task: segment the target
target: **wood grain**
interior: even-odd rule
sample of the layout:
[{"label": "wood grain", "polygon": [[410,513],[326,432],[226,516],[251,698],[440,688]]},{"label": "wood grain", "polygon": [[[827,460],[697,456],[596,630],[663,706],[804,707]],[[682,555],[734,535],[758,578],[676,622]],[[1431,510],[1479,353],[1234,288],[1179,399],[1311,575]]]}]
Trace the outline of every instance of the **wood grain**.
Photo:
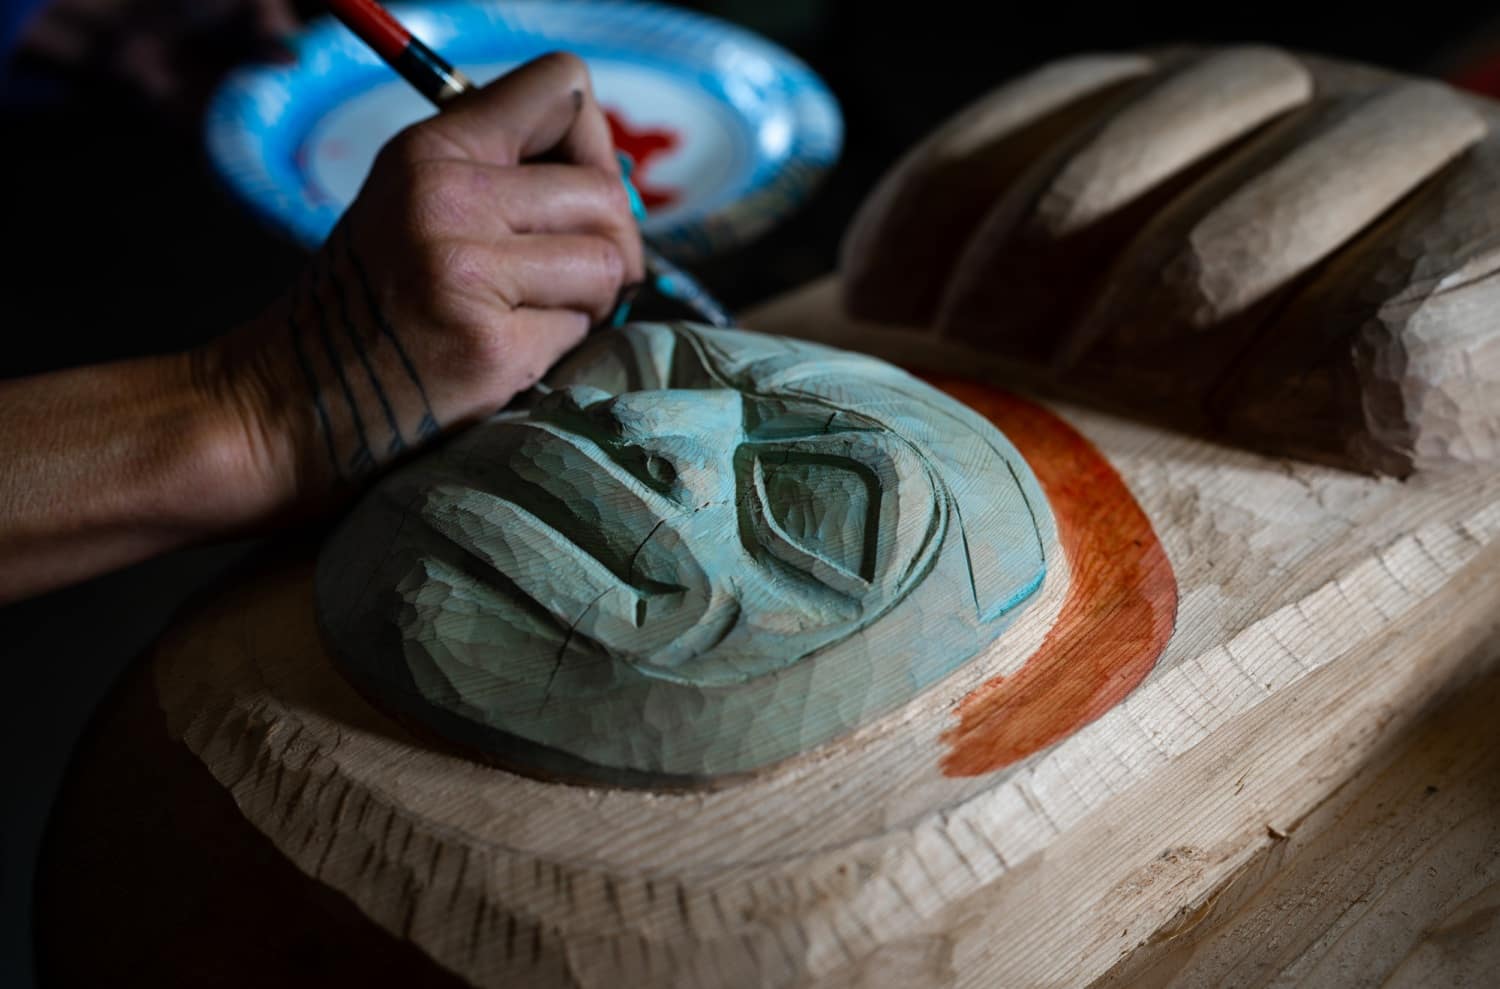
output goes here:
[{"label": "wood grain", "polygon": [[[1447,683],[1416,724],[1393,737],[1324,803],[1299,820],[1272,824],[1264,850],[1197,907],[1186,909],[1177,921],[1094,983],[1096,989],[1129,986],[1134,989],[1226,985],[1253,989],[1278,985],[1489,986],[1500,969],[1500,734],[1493,729],[1494,711],[1500,700],[1500,671],[1490,659],[1476,680],[1462,675]],[[1491,656],[1500,645],[1492,640],[1481,648]]]},{"label": "wood grain", "polygon": [[[158,683],[171,731],[195,751],[247,815],[310,879],[345,893],[370,918],[475,985],[880,986],[1080,983],[1098,977],[1224,883],[1286,828],[1320,803],[1452,677],[1485,660],[1476,653],[1500,614],[1500,477],[1415,479],[1402,484],[1244,454],[1075,408],[1058,411],[1109,458],[1157,531],[1180,584],[1178,630],[1151,675],[1123,702],[1060,742],[996,773],[954,777],[941,772],[960,701],[985,682],[1020,670],[1054,625],[1072,577],[1049,574],[1042,600],[983,658],[881,721],[770,772],[713,791],[648,793],[543,783],[494,770],[413,735],[369,707],[336,673],[317,636],[307,567],[232,589],[179,627],[157,656]],[[818,330],[837,317],[835,286],[750,316],[751,324]]]}]

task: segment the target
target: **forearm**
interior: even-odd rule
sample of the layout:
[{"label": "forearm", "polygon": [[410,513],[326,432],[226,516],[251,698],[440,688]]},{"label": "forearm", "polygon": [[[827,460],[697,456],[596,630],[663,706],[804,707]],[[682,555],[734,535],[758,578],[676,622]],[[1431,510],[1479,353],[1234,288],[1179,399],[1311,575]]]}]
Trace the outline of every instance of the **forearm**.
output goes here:
[{"label": "forearm", "polygon": [[85,368],[0,385],[0,602],[35,593],[189,544],[261,529],[284,520],[336,510],[386,469],[450,431],[491,414],[533,383],[594,324],[614,313],[622,287],[644,279],[640,239],[603,115],[581,60],[556,53],[528,63],[429,121],[408,129],[379,155],[361,193],[295,286],[260,318],[190,354]]},{"label": "forearm", "polygon": [[267,438],[252,434],[220,386],[206,352],[85,367],[0,384],[0,531],[0,601],[12,600],[82,579],[173,549],[251,529],[284,506],[285,499],[267,466],[278,459]]}]

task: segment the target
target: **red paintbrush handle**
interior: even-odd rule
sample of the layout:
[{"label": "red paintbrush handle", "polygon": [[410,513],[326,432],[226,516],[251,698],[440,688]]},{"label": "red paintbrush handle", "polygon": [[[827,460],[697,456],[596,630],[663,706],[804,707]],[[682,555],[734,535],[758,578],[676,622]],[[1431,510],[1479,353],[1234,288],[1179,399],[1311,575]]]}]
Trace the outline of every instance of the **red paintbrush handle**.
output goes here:
[{"label": "red paintbrush handle", "polygon": [[329,9],[383,59],[392,62],[400,56],[413,37],[389,12],[371,0],[328,0]]},{"label": "red paintbrush handle", "polygon": [[328,0],[329,9],[365,43],[435,104],[439,104],[471,87],[469,80],[417,39],[384,8],[373,0]]}]

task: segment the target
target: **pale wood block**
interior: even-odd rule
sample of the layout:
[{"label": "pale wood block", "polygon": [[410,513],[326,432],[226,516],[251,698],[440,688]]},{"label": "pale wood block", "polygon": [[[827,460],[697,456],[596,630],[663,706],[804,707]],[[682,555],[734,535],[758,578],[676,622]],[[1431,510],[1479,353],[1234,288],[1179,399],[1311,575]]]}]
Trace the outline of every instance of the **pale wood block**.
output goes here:
[{"label": "pale wood block", "polygon": [[[1220,387],[1215,399],[1230,430],[1273,439],[1280,445],[1319,459],[1340,458],[1351,448],[1361,460],[1384,463],[1393,474],[1456,462],[1483,462],[1493,459],[1495,425],[1485,414],[1496,398],[1492,287],[1487,278],[1500,257],[1500,188],[1493,177],[1500,164],[1500,136],[1492,133],[1333,257],[1266,327],[1260,341]],[[1305,421],[1316,427],[1298,431],[1287,424]],[[1347,344],[1341,334],[1356,328]]]},{"label": "pale wood block", "polygon": [[1288,824],[1210,898],[1188,910],[1157,938],[1124,958],[1092,986],[1145,989],[1232,984],[1249,988],[1277,985],[1381,985],[1388,986],[1487,985],[1500,962],[1500,928],[1495,924],[1500,884],[1500,739],[1491,729],[1500,683],[1492,668],[1488,676],[1449,684],[1429,711],[1309,815]]},{"label": "pale wood block", "polygon": [[1195,329],[1202,329],[1240,313],[1322,259],[1485,134],[1484,121],[1446,87],[1429,83],[1406,83],[1379,92],[1332,116],[1324,129],[1299,135],[1299,143],[1271,166],[1217,202],[1185,234],[1191,253],[1179,255],[1166,263],[1170,272],[1182,267],[1196,272],[1197,278],[1180,286],[1185,295],[1175,308]]},{"label": "pale wood block", "polygon": [[[1201,529],[1172,552],[1183,591],[1181,625],[1155,673],[1128,698],[1056,746],[994,775],[946,779],[934,770],[951,693],[794,766],[720,791],[648,794],[527,781],[432,748],[363,703],[340,679],[317,642],[305,565],[243,586],[178,627],[163,646],[157,673],[169,719],[247,820],[315,883],[341,891],[370,922],[473,985],[915,985],[1082,984],[1123,973],[1122,957],[1156,965],[1159,945],[1183,941],[1184,917],[1225,896],[1308,823],[1339,786],[1418,718],[1428,700],[1495,665],[1486,645],[1500,615],[1500,480],[1386,483],[1282,464],[1255,459],[1069,408],[1068,417],[1111,449],[1149,512],[1196,514]],[[1220,572],[1213,527],[1250,525],[1234,504],[1259,501],[1257,483],[1283,504],[1255,504],[1255,536],[1240,545],[1259,562]],[[1455,887],[1438,904],[1462,925],[1488,901]],[[1408,973],[1438,972],[1429,950],[1411,949]],[[1262,576],[1276,559],[1299,564],[1268,590]],[[1320,980],[1334,970],[1332,960],[1307,968]],[[1233,481],[1214,483],[1215,457]]]},{"label": "pale wood block", "polygon": [[1314,91],[1311,75],[1296,59],[1276,49],[1248,47],[1210,53],[1178,69],[1107,121],[1064,166],[1038,201],[1030,222],[1051,238],[1062,238],[1108,215],[1212,152],[1219,150],[1267,121],[1310,100]]},{"label": "pale wood block", "polygon": [[[1328,59],[1257,48],[1156,52],[1150,75],[1122,88],[1043,141],[1010,147],[988,170],[994,185],[923,192],[913,184],[903,226],[881,235],[885,209],[875,196],[843,253],[845,305],[865,349],[919,367],[975,373],[1260,449],[1382,474],[1456,468],[1500,460],[1500,340],[1494,272],[1500,260],[1500,106],[1431,82]],[[924,241],[943,234],[922,225],[918,194],[942,201],[944,211],[984,218],[944,243],[962,245],[939,264],[921,262]],[[938,307],[887,305],[879,293],[891,284],[905,297],[940,298]]]},{"label": "pale wood block", "polygon": [[1261,314],[1250,312],[1336,251],[1389,208],[1485,134],[1485,123],[1460,97],[1436,83],[1409,82],[1370,92],[1329,95],[1254,141],[1164,208],[1125,246],[1053,358],[1060,366],[1086,360],[1100,371],[1118,368],[1161,403],[1200,404],[1253,336]]},{"label": "pale wood block", "polygon": [[[1145,55],[1080,55],[1044,66],[973,104],[907,154],[878,185],[847,232],[841,251],[843,268],[850,273],[852,303],[873,313],[915,322],[929,318],[938,302],[935,281],[949,268],[982,216],[972,208],[976,200],[985,201],[1004,189],[1034,149],[1044,147],[1118,98],[1118,92],[1153,69],[1153,60]],[[879,249],[880,242],[892,236],[912,236],[919,246],[910,258],[894,259]]]},{"label": "pale wood block", "polygon": [[[1058,323],[1068,319],[1077,300],[1059,285],[1090,282],[1143,214],[1163,201],[1209,159],[1269,120],[1307,102],[1312,96],[1312,76],[1290,56],[1271,49],[1244,47],[1187,58],[1163,56],[1164,66],[1148,83],[1131,89],[1120,102],[1099,109],[1094,119],[1041,153],[983,210],[984,220],[967,239],[953,271],[937,275],[946,282],[936,320],[943,333],[999,345],[1004,352],[1045,355],[1053,351]],[[853,248],[845,252],[845,278],[860,268],[862,253]],[[892,317],[868,306],[856,312],[893,322]],[[880,244],[864,244],[864,253],[879,257]],[[998,340],[992,330],[997,321],[1008,329]],[[862,294],[851,279],[851,298]]]}]

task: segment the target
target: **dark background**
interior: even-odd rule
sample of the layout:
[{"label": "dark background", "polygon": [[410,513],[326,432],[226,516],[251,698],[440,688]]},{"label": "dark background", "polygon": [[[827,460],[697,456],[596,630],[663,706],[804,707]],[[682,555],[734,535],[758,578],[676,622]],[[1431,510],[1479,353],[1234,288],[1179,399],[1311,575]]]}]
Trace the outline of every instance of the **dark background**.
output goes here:
[{"label": "dark background", "polygon": [[[0,184],[6,261],[0,271],[0,377],[188,346],[222,332],[267,304],[301,264],[301,252],[251,220],[230,202],[207,171],[194,116],[165,117],[115,85],[34,65],[22,85],[13,83],[0,100]],[[771,234],[736,253],[697,267],[709,287],[735,309],[833,269],[840,232],[867,189],[902,150],[957,108],[1004,79],[1057,55],[1177,42],[1260,41],[1450,78],[1500,50],[1500,17],[1473,3],[1406,4],[1387,13],[1372,4],[1203,4],[1187,9],[1158,4],[970,4],[931,0],[913,4],[733,0],[686,4],[759,31],[796,52],[824,77],[841,102],[847,127],[843,157],[812,202]],[[0,611],[0,768],[0,987],[31,985],[29,906],[32,863],[48,808],[78,732],[119,671],[155,636],[182,597],[246,551],[238,545],[193,550]]]}]

